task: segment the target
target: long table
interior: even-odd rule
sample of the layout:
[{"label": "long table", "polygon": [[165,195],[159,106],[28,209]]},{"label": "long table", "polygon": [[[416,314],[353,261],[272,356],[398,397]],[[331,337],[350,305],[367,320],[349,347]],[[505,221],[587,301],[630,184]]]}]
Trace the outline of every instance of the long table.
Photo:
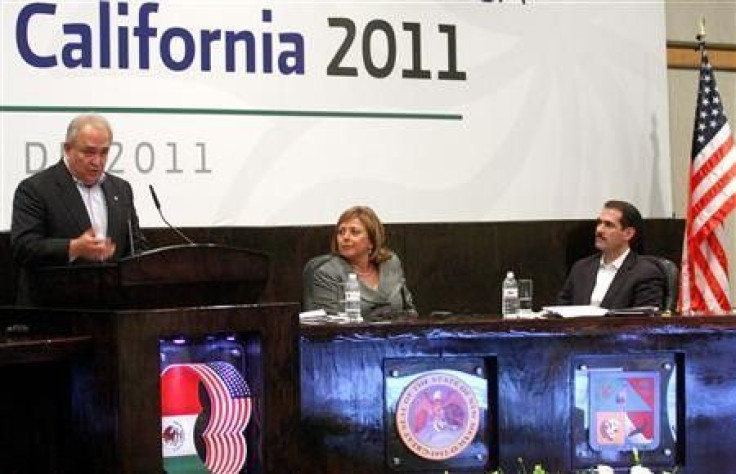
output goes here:
[{"label": "long table", "polygon": [[[505,472],[516,472],[518,457],[523,459],[529,471],[537,462],[553,472],[572,472],[601,462],[622,466],[632,463],[631,445],[622,449],[592,449],[588,428],[594,421],[581,407],[587,373],[618,370],[628,376],[653,377],[660,381],[661,402],[657,413],[662,429],[642,453],[643,463],[688,473],[736,472],[736,436],[733,429],[736,418],[736,317],[605,317],[570,319],[510,320],[481,316],[458,316],[449,318],[394,321],[387,323],[348,325],[301,325],[301,400],[302,428],[307,434],[311,472],[332,473],[365,473],[415,471],[440,472],[461,468],[478,473],[502,467]],[[409,448],[399,435],[401,395],[411,394],[411,378],[434,371],[464,373],[480,387],[482,402],[480,430],[466,450],[473,455],[464,459],[427,460]]]}]

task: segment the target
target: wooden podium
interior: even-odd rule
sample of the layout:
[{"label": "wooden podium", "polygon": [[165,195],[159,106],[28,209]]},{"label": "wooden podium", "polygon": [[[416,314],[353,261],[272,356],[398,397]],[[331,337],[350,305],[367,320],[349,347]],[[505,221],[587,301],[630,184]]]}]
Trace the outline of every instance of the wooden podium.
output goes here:
[{"label": "wooden podium", "polygon": [[194,244],[165,247],[152,250],[111,263],[38,268],[32,276],[32,299],[39,306],[62,308],[112,309],[135,308],[161,308],[251,303],[256,303],[266,285],[269,273],[269,257],[265,254],[251,250],[208,244]]},{"label": "wooden podium", "polygon": [[[268,280],[269,258],[259,252],[212,245],[186,245],[158,249],[111,264],[45,268],[35,273],[35,295],[42,296],[39,307],[0,307],[0,328],[26,328],[20,335],[0,339],[0,353],[8,363],[0,366],[5,388],[0,394],[5,433],[0,436],[0,445],[10,446],[0,452],[0,459],[10,472],[162,473],[161,371],[164,366],[162,347],[169,341],[187,341],[203,346],[212,338],[240,340],[244,374],[253,399],[253,421],[247,430],[248,448],[247,472],[294,472],[299,418],[298,361],[298,303],[255,304]],[[45,430],[37,436],[38,427],[28,423],[28,413],[40,413],[35,418]],[[53,387],[45,387],[38,379],[53,377]]]}]

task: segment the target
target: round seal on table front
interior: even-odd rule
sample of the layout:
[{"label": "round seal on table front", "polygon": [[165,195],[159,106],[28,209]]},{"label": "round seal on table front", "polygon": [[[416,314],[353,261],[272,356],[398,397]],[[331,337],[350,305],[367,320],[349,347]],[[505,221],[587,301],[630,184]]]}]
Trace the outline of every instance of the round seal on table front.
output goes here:
[{"label": "round seal on table front", "polygon": [[396,424],[399,435],[406,447],[421,458],[432,460],[445,460],[456,456],[466,449],[473,441],[479,428],[480,412],[478,401],[473,389],[458,376],[440,371],[433,371],[422,375],[410,382],[403,391],[397,403],[396,416]]}]

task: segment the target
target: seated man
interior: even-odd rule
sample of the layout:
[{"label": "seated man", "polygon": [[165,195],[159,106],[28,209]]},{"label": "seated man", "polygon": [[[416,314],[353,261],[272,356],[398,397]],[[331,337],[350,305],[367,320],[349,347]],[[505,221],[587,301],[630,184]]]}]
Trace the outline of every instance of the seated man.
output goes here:
[{"label": "seated man", "polygon": [[563,288],[558,296],[558,305],[592,305],[610,309],[620,309],[644,306],[653,306],[658,307],[662,306],[665,284],[665,275],[653,261],[642,257],[634,250],[639,246],[643,227],[643,220],[638,210],[628,202],[612,200],[605,203],[597,222],[595,244],[600,253],[579,260],[573,266]]}]

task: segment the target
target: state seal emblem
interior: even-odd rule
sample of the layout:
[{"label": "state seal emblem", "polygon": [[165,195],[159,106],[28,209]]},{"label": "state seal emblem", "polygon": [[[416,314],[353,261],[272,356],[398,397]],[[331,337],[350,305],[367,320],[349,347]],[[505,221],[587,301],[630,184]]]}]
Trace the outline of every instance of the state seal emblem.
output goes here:
[{"label": "state seal emblem", "polygon": [[419,457],[430,460],[445,460],[456,456],[465,450],[473,441],[479,429],[481,412],[477,398],[472,388],[458,376],[442,371],[432,371],[414,379],[406,386],[398,400],[396,410],[396,426],[400,437],[405,446]]}]

